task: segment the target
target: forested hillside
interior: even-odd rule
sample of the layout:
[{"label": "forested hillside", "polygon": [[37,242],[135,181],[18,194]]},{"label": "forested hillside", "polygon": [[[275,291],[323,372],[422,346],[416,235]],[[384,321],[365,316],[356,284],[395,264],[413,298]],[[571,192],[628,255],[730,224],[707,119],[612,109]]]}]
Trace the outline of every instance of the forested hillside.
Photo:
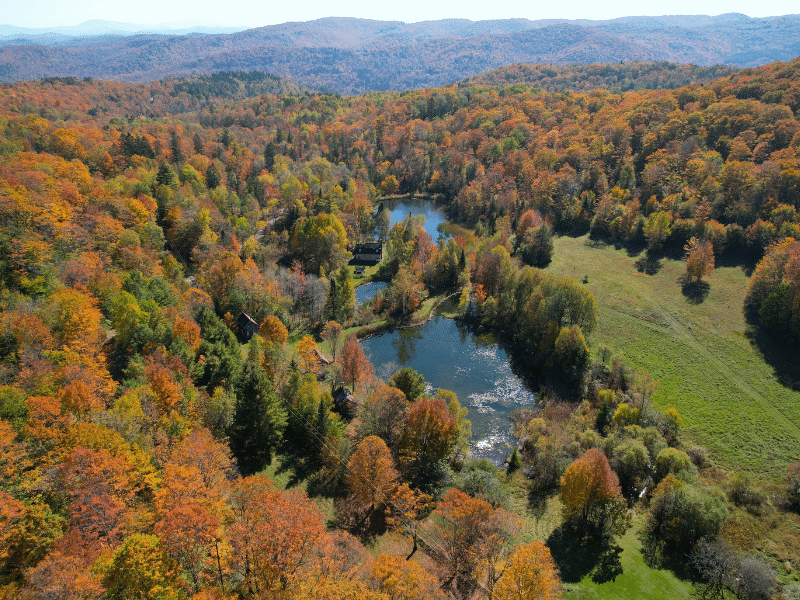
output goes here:
[{"label": "forested hillside", "polygon": [[400,90],[442,86],[503,66],[516,63],[576,64],[665,61],[706,66],[719,64],[752,67],[780,60],[787,61],[800,54],[800,18],[796,15],[755,19],[739,14],[712,16],[635,17],[605,21],[529,20],[519,19],[482,21],[448,20],[413,23],[372,21],[363,19],[331,18],[263,27],[225,35],[141,35],[90,40],[60,45],[39,45],[24,43],[0,47],[0,81],[20,81],[52,76],[92,77],[132,82],[146,82],[168,77],[228,71],[265,71],[320,89],[355,95],[372,90]]},{"label": "forested hillside", "polygon": [[467,79],[459,84],[464,87],[476,85],[509,86],[519,84],[554,92],[586,92],[598,89],[604,89],[614,92],[637,90],[675,89],[691,84],[708,83],[733,74],[737,69],[721,65],[702,67],[695,65],[681,65],[673,63],[650,63],[629,62],[617,64],[605,64],[571,65],[565,66],[545,64],[520,64],[508,65]]},{"label": "forested hillside", "polygon": [[[142,84],[58,78],[0,86],[0,598],[495,598],[558,598],[623,578],[623,545],[642,573],[658,567],[674,588],[756,599],[798,593],[800,530],[800,463],[784,460],[759,480],[683,436],[686,415],[656,402],[657,381],[591,338],[604,316],[586,282],[549,270],[556,236],[580,236],[648,255],[640,275],[665,256],[686,257],[686,288],[700,292],[718,263],[753,271],[745,306],[756,330],[781,332],[782,353],[797,354],[800,334],[800,58],[670,90],[551,92],[517,82],[508,86],[457,85],[420,91],[371,93],[354,97],[314,94],[268,75],[231,73]],[[426,387],[424,374],[401,368],[381,379],[363,352],[359,337],[425,319],[444,298],[454,298],[450,315],[465,325],[503,332],[523,367],[540,380],[540,402],[513,413],[514,452],[501,467],[469,456],[467,409],[453,391]],[[384,200],[416,193],[445,208],[451,221],[436,241],[414,217],[391,226]],[[388,284],[374,300],[356,305],[351,257],[356,243],[381,240],[384,260],[365,275]],[[791,406],[778,416],[785,446],[800,443]]]}]

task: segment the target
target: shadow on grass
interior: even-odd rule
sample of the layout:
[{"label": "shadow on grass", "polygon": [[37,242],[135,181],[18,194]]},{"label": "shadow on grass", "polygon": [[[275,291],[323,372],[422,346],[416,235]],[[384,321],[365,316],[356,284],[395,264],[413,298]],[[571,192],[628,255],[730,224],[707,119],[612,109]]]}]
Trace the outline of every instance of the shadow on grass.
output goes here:
[{"label": "shadow on grass", "polygon": [[681,286],[682,293],[691,304],[701,304],[708,297],[710,290],[710,283],[703,281],[692,281],[688,274],[684,274],[677,279]]},{"label": "shadow on grass", "polygon": [[647,251],[635,263],[638,272],[653,276],[658,273],[662,266],[661,258],[654,253]]},{"label": "shadow on grass", "polygon": [[597,238],[590,236],[582,243],[586,246],[591,248],[600,249],[608,247],[610,244],[604,240],[598,237]]},{"label": "shadow on grass", "polygon": [[595,583],[603,583],[614,580],[623,573],[620,556],[623,549],[607,538],[592,531],[586,532],[571,524],[565,523],[554,530],[547,540],[547,545],[560,571],[562,579],[565,583],[577,583],[589,574]]},{"label": "shadow on grass", "polygon": [[371,544],[379,536],[387,531],[386,515],[383,509],[366,506],[349,496],[337,500],[335,504],[335,526],[344,529],[365,544]]},{"label": "shadow on grass", "polygon": [[642,532],[639,536],[639,540],[641,543],[641,553],[646,565],[651,568],[671,571],[678,579],[694,584],[698,581],[696,572],[695,572],[687,555],[681,552],[666,552],[664,543]]},{"label": "shadow on grass", "polygon": [[749,314],[746,310],[746,317],[748,325],[746,335],[749,339],[751,344],[757,347],[763,359],[773,370],[773,375],[780,384],[795,391],[800,391],[800,363],[797,359],[798,349],[797,343],[782,338],[774,331],[759,327],[757,315]]},{"label": "shadow on grass", "polygon": [[528,509],[537,519],[541,519],[545,514],[547,506],[547,500],[552,491],[540,490],[533,486],[532,485],[528,493]]},{"label": "shadow on grass", "polygon": [[305,490],[309,497],[319,497],[334,498],[342,494],[342,490],[336,473],[331,473],[321,468],[316,460],[296,454],[288,453],[281,455],[282,462],[275,475],[289,475],[286,485],[287,490],[305,483]]}]

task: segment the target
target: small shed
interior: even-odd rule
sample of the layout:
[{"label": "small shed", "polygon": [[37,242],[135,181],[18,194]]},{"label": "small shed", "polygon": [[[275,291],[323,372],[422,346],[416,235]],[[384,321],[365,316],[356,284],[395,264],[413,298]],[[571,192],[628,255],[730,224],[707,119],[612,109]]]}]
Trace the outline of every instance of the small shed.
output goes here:
[{"label": "small shed", "polygon": [[348,419],[354,418],[357,412],[358,408],[357,402],[346,387],[341,386],[333,392],[334,408],[339,414]]},{"label": "small shed", "polygon": [[382,259],[382,242],[377,242],[375,243],[370,243],[356,244],[354,252],[354,260],[370,264],[378,264]]},{"label": "small shed", "polygon": [[246,341],[249,341],[259,330],[259,326],[254,319],[245,313],[241,313],[237,319],[237,326],[240,337]]}]

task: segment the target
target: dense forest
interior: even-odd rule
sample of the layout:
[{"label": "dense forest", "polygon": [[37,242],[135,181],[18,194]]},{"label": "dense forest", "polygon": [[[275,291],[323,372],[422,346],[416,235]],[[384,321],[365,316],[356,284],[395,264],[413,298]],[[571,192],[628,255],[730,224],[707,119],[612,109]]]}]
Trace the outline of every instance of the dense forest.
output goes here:
[{"label": "dense forest", "polygon": [[[800,331],[800,58],[668,90],[543,91],[518,81],[506,86],[468,85],[347,97],[315,94],[269,75],[228,73],[140,85],[56,77],[0,86],[0,598],[381,598],[559,598],[563,582],[610,581],[621,573],[619,540],[637,522],[647,564],[677,572],[705,598],[797,598],[799,558],[800,463],[784,464],[786,478],[764,490],[743,475],[714,469],[715,456],[682,438],[682,414],[652,401],[657,382],[590,339],[602,315],[585,283],[544,270],[553,257],[553,237],[582,235],[659,256],[685,257],[688,284],[700,285],[720,260],[753,269],[745,307],[756,327],[779,334],[787,352],[797,353]],[[424,374],[404,367],[381,380],[363,352],[359,337],[424,318],[433,301],[455,296],[454,319],[506,333],[543,382],[541,402],[512,415],[516,449],[501,468],[469,456],[467,411],[453,391],[425,387]],[[434,240],[415,218],[391,225],[383,200],[420,194],[448,211],[447,233]],[[356,243],[382,240],[384,260],[369,275],[388,284],[372,302],[356,305],[351,257]],[[725,526],[737,510],[789,539],[789,550],[752,549]],[[509,503],[508,486],[523,489],[532,506],[558,502],[561,520],[543,544],[526,529],[531,515]],[[293,486],[276,482],[289,471]]]}]

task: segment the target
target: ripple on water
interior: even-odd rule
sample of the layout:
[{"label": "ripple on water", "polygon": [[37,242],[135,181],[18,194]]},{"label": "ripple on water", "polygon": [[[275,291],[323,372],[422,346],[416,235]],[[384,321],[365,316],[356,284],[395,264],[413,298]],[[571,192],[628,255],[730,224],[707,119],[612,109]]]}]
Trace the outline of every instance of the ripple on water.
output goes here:
[{"label": "ripple on water", "polygon": [[375,365],[388,365],[381,373],[387,377],[397,368],[407,365],[425,376],[426,382],[437,388],[449,389],[456,393],[462,405],[468,409],[468,417],[472,423],[471,454],[478,458],[487,458],[499,465],[510,455],[513,446],[512,429],[509,415],[517,407],[535,405],[536,396],[512,370],[505,350],[497,344],[496,339],[491,333],[478,335],[449,319],[436,317],[424,325],[412,330],[399,330],[363,340],[364,349]]}]

